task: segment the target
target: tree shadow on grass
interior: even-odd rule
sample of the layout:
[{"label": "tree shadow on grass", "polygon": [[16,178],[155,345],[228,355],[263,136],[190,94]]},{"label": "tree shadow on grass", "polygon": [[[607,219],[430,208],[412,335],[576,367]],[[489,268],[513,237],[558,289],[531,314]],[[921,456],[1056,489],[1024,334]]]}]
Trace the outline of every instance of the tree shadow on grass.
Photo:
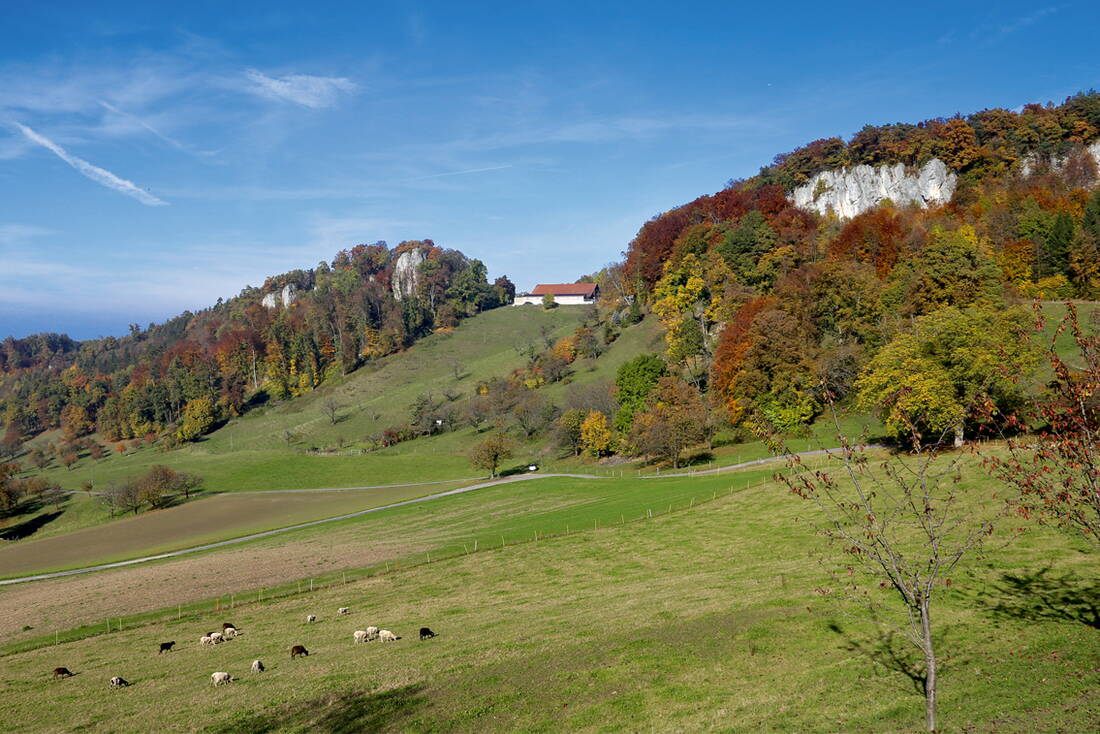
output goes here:
[{"label": "tree shadow on grass", "polygon": [[42,513],[16,525],[4,529],[0,534],[0,539],[13,541],[23,539],[29,537],[45,526],[57,519],[63,514],[60,510],[54,512]]},{"label": "tree shadow on grass", "polygon": [[1014,574],[1008,573],[973,596],[974,603],[995,618],[1034,621],[1055,621],[1079,623],[1100,630],[1100,581],[1082,579],[1072,572],[1054,573],[1049,566],[1033,573]]},{"label": "tree shadow on grass", "polygon": [[875,664],[893,673],[899,673],[907,679],[909,683],[903,687],[922,697],[925,695],[927,682],[922,656],[912,643],[899,633],[889,630],[879,630],[875,636],[858,638],[849,634],[834,622],[829,624],[829,629],[845,639],[844,649],[862,655]]},{"label": "tree shadow on grass", "polygon": [[380,731],[410,716],[425,703],[424,684],[411,684],[403,687],[373,693],[363,690],[352,690],[273,708],[259,713],[242,714],[225,723],[206,729],[207,734],[262,734],[279,731],[305,731],[323,734],[351,734]]}]

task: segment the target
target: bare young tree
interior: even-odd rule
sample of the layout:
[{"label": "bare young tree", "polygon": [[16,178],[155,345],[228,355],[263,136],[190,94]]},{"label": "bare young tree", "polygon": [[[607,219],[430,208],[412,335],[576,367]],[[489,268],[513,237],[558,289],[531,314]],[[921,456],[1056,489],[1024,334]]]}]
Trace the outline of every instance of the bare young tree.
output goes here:
[{"label": "bare young tree", "polygon": [[344,406],[332,395],[328,395],[321,403],[321,407],[324,414],[329,418],[331,426],[338,422],[339,412]]},{"label": "bare young tree", "polygon": [[941,454],[938,443],[922,444],[916,434],[911,452],[872,459],[866,447],[853,445],[842,435],[834,411],[840,450],[828,452],[827,467],[809,466],[801,458],[778,446],[772,446],[786,455],[789,471],[780,477],[794,493],[819,508],[818,529],[833,541],[842,559],[836,565],[837,596],[857,599],[867,618],[904,637],[918,649],[925,663],[922,677],[927,731],[935,731],[939,654],[937,650],[933,611],[938,589],[951,583],[949,575],[969,554],[980,552],[988,543],[997,519],[1005,514],[1005,503],[981,496],[962,483],[961,466],[969,455],[962,453]]},{"label": "bare young tree", "polygon": [[464,364],[460,361],[456,359],[449,363],[449,368],[452,376],[455,382],[460,382],[466,375],[466,369]]},{"label": "bare young tree", "polygon": [[136,516],[147,501],[144,489],[144,484],[139,477],[132,477],[111,485],[99,496],[113,514],[131,512]]}]

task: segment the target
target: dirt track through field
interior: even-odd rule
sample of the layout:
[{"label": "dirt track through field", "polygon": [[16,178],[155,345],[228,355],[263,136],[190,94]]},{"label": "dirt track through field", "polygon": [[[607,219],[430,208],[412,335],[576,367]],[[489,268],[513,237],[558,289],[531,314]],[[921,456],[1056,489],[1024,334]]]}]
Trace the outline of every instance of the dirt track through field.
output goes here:
[{"label": "dirt track through field", "polygon": [[[449,505],[442,516],[436,513],[405,515],[400,523],[376,522],[338,526],[324,532],[298,535],[291,544],[277,535],[242,546],[230,546],[216,553],[179,556],[154,564],[125,566],[93,574],[73,575],[46,581],[0,587],[0,637],[9,642],[97,620],[155,610],[221,596],[223,607],[234,593],[242,601],[241,589],[253,589],[248,598],[255,600],[258,588],[333,573],[409,557],[474,535],[492,517],[556,509],[571,502],[558,496],[542,498],[525,495],[498,494],[491,499]],[[24,626],[33,626],[33,630],[22,631]]]},{"label": "dirt track through field", "polygon": [[[565,477],[595,479],[599,477],[580,474],[526,474],[513,477],[508,477],[397,502],[390,503],[353,512],[297,524],[163,553],[69,570],[24,576],[0,581],[0,586],[52,579],[112,569],[176,557],[257,540],[301,529],[361,516],[385,510],[508,483],[551,477]],[[88,554],[88,543],[81,542],[80,535],[85,534],[96,537],[102,541],[113,542],[115,529],[108,527],[99,527],[42,541],[58,547],[62,552],[67,549],[73,554]],[[218,495],[239,500],[249,496],[242,493],[238,495]],[[0,558],[5,561],[5,569],[14,568],[7,559],[10,554],[6,554]],[[61,554],[53,567],[65,564],[65,556]],[[36,558],[38,548],[30,548],[31,555],[36,557],[32,562],[42,563]],[[143,518],[132,518],[136,522]],[[177,531],[179,526],[172,525]]]}]

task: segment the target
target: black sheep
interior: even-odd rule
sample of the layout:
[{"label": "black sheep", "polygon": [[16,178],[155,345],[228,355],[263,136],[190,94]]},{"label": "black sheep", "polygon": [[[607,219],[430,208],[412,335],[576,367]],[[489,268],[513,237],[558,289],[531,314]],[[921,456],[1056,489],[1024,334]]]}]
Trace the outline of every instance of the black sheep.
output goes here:
[{"label": "black sheep", "polygon": [[175,641],[171,641],[169,642],[164,642],[160,643],[159,651],[158,654],[161,654],[165,652],[171,652],[174,645],[175,645]]},{"label": "black sheep", "polygon": [[430,628],[426,627],[421,627],[419,634],[420,640],[428,639],[437,636]]}]

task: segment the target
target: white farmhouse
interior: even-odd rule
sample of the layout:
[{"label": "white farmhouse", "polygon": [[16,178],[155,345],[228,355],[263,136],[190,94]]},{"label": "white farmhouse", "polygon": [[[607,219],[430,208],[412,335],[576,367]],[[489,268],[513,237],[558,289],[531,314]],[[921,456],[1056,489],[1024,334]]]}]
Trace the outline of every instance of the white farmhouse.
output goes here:
[{"label": "white farmhouse", "polygon": [[599,295],[599,286],[594,283],[576,283],[572,284],[539,284],[529,293],[517,294],[513,304],[517,306],[528,304],[542,305],[544,296],[549,295],[553,296],[555,303],[559,305],[583,305],[595,303]]}]

